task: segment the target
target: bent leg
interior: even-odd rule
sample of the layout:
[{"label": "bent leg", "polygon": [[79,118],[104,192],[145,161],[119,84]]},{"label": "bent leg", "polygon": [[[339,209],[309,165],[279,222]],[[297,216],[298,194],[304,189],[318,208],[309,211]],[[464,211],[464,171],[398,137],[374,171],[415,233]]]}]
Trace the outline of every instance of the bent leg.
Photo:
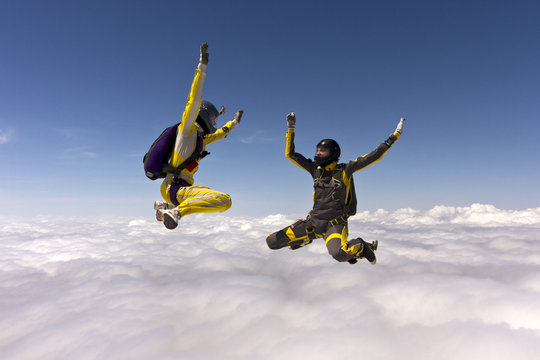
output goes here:
[{"label": "bent leg", "polygon": [[301,247],[305,245],[308,239],[306,229],[306,224],[305,220],[298,220],[290,226],[273,233],[267,236],[266,240],[269,248],[274,250],[282,248],[288,246],[294,249]]},{"label": "bent leg", "polygon": [[227,210],[231,207],[232,203],[230,196],[227,194],[216,191],[208,187],[200,186],[191,186],[187,187],[181,187],[178,191],[176,197],[179,204],[178,209],[182,217],[194,213],[201,213],[222,212]]},{"label": "bent leg", "polygon": [[348,232],[348,228],[346,224],[342,224],[333,226],[327,230],[326,234],[325,241],[329,254],[336,260],[340,262],[344,262],[353,259],[361,252],[363,248],[363,244],[354,242],[349,243],[347,240]]}]

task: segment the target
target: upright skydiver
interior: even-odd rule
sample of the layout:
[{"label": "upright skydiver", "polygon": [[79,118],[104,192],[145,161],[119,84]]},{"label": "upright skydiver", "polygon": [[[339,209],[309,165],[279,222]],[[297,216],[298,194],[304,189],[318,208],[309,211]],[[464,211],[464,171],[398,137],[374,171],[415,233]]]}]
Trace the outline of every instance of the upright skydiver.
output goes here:
[{"label": "upright skydiver", "polygon": [[293,250],[309,244],[316,238],[324,238],[329,253],[336,261],[343,262],[356,263],[358,258],[365,258],[372,264],[376,264],[376,257],[374,252],[377,248],[378,242],[369,243],[360,238],[348,241],[348,217],[356,214],[356,198],[353,179],[353,173],[363,169],[381,159],[394,143],[401,135],[405,119],[401,118],[396,130],[383,142],[375,149],[369,153],[347,163],[338,163],[341,152],[339,145],[335,140],[329,139],[322,140],[317,144],[316,153],[313,160],[306,158],[302,155],[295,152],[294,139],[295,133],[296,117],[294,113],[289,113],[287,117],[288,130],[286,134],[286,147],[285,154],[288,159],[311,175],[314,181],[313,208],[305,219],[297,220],[290,226],[269,235],[266,239],[269,248],[276,250],[287,246]]},{"label": "upright skydiver", "polygon": [[222,139],[239,124],[243,114],[243,110],[238,111],[222,128],[216,130],[216,118],[224,113],[224,107],[219,112],[214,105],[208,101],[202,100],[203,84],[205,80],[209,54],[207,53],[208,45],[204,42],[200,49],[200,59],[182,117],[181,122],[177,127],[174,145],[168,164],[164,169],[166,175],[161,186],[161,194],[165,201],[155,200],[156,219],[163,222],[166,228],[171,229],[176,228],[181,217],[194,213],[224,212],[231,207],[231,199],[229,195],[204,186],[195,186],[193,175],[197,172],[200,159],[208,154],[205,150],[207,145]]}]

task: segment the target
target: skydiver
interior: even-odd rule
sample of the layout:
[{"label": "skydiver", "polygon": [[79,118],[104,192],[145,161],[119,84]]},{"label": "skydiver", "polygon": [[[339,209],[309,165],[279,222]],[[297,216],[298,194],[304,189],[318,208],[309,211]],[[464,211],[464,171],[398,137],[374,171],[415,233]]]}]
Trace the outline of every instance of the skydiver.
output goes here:
[{"label": "skydiver", "polygon": [[332,139],[324,139],[317,144],[316,153],[313,160],[306,158],[295,151],[294,141],[296,120],[296,113],[289,113],[287,117],[288,130],[286,134],[286,147],[285,154],[288,159],[311,175],[314,181],[313,207],[306,219],[297,220],[291,225],[269,235],[266,239],[269,248],[275,250],[286,247],[294,250],[307,245],[317,238],[324,238],[329,253],[336,261],[343,262],[356,263],[358,259],[365,258],[372,264],[376,263],[375,251],[379,242],[369,243],[360,238],[347,240],[348,232],[348,218],[356,213],[356,198],[353,178],[353,174],[380,160],[401,135],[405,119],[401,118],[395,131],[375,149],[369,153],[347,163],[338,163],[341,151],[337,142]]},{"label": "skydiver", "polygon": [[206,155],[205,149],[207,145],[222,139],[239,124],[243,114],[243,110],[238,111],[222,128],[216,129],[216,118],[224,113],[224,106],[219,112],[211,102],[202,99],[203,84],[205,80],[209,55],[207,43],[203,43],[200,49],[200,59],[182,117],[182,122],[177,126],[175,143],[169,162],[169,168],[184,167],[177,173],[171,172],[167,173],[161,187],[161,193],[164,201],[159,200],[155,201],[156,219],[163,222],[166,228],[171,229],[176,228],[180,219],[185,216],[194,213],[224,212],[231,207],[231,197],[227,194],[217,191],[205,186],[195,186],[193,176],[197,172],[200,159]]}]

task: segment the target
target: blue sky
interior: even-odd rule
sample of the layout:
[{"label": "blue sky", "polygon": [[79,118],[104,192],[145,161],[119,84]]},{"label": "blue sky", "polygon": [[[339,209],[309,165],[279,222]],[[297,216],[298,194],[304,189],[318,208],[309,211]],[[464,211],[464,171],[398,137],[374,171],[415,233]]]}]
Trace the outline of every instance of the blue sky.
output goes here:
[{"label": "blue sky", "polygon": [[203,98],[228,108],[227,121],[238,108],[245,111],[241,125],[225,140],[210,147],[196,177],[196,182],[233,195],[232,215],[261,215],[279,213],[307,213],[311,205],[311,177],[284,158],[285,115],[293,110],[297,115],[297,151],[312,157],[317,141],[329,137],[339,141],[344,161],[371,151],[394,130],[401,116],[407,117],[404,134],[382,161],[354,175],[360,210],[411,208],[427,209],[436,205],[467,206],[473,203],[486,203],[512,210],[539,206],[540,148],[538,143],[540,104],[540,5],[535,1],[333,1],[277,1],[262,3],[251,1],[151,1],[23,1],[5,0],[0,3],[0,189],[2,213],[53,214],[116,214],[153,216],[152,202],[159,197],[159,182],[150,182],[143,174],[141,158],[157,135],[167,126],[177,121],[183,110],[202,41],[209,43],[210,59]]}]

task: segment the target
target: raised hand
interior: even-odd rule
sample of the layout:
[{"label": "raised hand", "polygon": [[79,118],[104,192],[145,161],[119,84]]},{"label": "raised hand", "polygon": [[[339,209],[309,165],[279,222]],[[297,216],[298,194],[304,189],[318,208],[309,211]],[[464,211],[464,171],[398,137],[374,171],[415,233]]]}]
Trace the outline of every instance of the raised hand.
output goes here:
[{"label": "raised hand", "polygon": [[288,127],[289,129],[293,129],[295,128],[296,120],[296,116],[294,112],[292,112],[287,115],[287,121]]},{"label": "raised hand", "polygon": [[401,135],[403,131],[403,127],[405,119],[405,118],[402,117],[399,122],[397,127],[395,131],[396,132]]},{"label": "raised hand", "polygon": [[239,124],[243,115],[243,110],[240,110],[234,114],[232,122],[233,124],[233,129]]},{"label": "raised hand", "polygon": [[205,42],[201,45],[200,50],[200,62],[205,65],[209,64],[208,63],[209,55],[207,51],[208,49],[208,44]]}]

